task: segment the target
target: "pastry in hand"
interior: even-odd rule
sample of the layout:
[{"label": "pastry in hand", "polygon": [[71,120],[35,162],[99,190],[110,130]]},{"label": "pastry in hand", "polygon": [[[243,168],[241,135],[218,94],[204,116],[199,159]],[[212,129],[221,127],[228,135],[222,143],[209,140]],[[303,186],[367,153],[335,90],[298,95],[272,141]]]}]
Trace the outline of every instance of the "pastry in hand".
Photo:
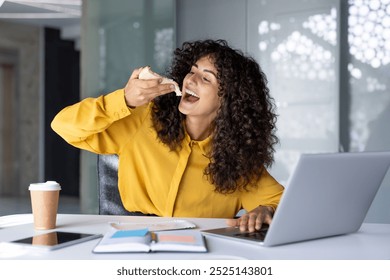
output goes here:
[{"label": "pastry in hand", "polygon": [[182,94],[177,83],[173,80],[162,76],[154,72],[150,69],[150,66],[146,66],[145,68],[144,66],[139,75],[139,79],[145,79],[143,80],[154,79],[158,79],[162,78],[162,84],[168,84],[166,83],[174,84],[175,88],[176,96],[181,96]]}]

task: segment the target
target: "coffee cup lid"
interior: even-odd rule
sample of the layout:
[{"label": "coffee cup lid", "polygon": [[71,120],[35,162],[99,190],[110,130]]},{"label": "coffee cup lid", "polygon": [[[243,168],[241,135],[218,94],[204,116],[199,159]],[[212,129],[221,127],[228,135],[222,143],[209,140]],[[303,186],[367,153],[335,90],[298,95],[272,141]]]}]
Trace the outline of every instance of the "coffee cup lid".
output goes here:
[{"label": "coffee cup lid", "polygon": [[48,181],[44,183],[33,183],[29,185],[29,190],[36,191],[54,191],[61,190],[61,186],[55,181]]}]

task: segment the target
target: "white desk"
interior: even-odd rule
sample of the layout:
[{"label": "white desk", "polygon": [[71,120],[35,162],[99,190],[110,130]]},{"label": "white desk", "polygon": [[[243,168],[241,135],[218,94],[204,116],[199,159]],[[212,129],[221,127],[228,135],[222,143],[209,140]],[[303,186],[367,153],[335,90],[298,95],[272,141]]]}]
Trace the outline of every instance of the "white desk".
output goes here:
[{"label": "white desk", "polygon": [[[105,259],[135,259],[139,260],[150,259],[179,259],[183,260],[196,259],[200,260],[215,259],[257,259],[280,260],[296,259],[305,260],[327,260],[331,259],[340,260],[344,259],[361,260],[390,260],[390,224],[363,224],[362,228],[356,233],[340,236],[268,248],[214,237],[206,237],[209,253],[137,253],[103,254],[93,254],[91,251],[98,242],[98,239],[93,240],[61,249],[50,252],[32,252],[31,250],[9,251],[0,250],[0,259],[17,260],[30,259],[86,260]],[[118,221],[122,222],[153,223],[158,221],[169,220],[169,218],[116,216],[82,215],[59,214],[57,220],[57,230],[104,234],[110,227],[108,223]],[[16,215],[0,217],[0,241],[8,241],[29,236],[41,232],[34,232],[31,213],[26,215]],[[226,226],[224,219],[211,219],[189,218],[185,220],[193,222],[201,229],[206,229]],[[18,219],[24,224],[16,225]],[[15,225],[11,225],[11,221],[15,221]]]}]

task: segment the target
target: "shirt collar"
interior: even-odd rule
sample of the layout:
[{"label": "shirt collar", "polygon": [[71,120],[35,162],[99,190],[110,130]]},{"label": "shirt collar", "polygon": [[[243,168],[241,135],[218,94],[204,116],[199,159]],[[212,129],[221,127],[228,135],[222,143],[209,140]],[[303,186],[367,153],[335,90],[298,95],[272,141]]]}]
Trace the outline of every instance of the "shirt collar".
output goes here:
[{"label": "shirt collar", "polygon": [[194,140],[192,140],[189,134],[185,130],[185,144],[187,144],[191,147],[194,145],[198,145],[200,148],[203,154],[208,154],[211,148],[211,136],[209,136],[205,139],[200,141]]}]

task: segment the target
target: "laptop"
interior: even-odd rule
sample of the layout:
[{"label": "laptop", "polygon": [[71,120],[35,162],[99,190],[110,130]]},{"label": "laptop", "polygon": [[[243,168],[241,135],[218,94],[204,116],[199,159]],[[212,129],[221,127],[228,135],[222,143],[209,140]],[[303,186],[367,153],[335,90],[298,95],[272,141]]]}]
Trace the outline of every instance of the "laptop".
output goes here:
[{"label": "laptop", "polygon": [[272,221],[268,229],[263,229],[254,233],[242,232],[236,227],[228,227],[201,231],[206,235],[210,235],[257,243],[266,246],[272,246],[315,239],[351,233],[358,231],[362,224],[373,200],[390,165],[390,152],[360,152],[356,153],[302,154],[288,182]]}]

